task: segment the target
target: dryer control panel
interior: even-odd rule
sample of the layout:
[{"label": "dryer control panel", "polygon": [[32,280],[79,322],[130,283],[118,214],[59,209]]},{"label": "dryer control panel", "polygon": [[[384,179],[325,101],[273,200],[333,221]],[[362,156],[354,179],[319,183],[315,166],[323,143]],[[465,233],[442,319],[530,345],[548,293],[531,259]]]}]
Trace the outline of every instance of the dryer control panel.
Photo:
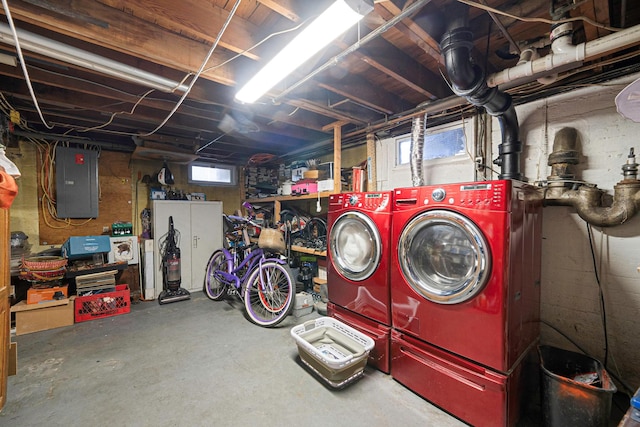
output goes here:
[{"label": "dryer control panel", "polygon": [[467,207],[477,209],[508,210],[509,194],[511,190],[511,181],[501,180],[494,181],[462,183],[458,184],[449,184],[395,189],[394,209],[399,210],[406,208],[429,206],[444,206]]},{"label": "dryer control panel", "polygon": [[330,196],[329,204],[330,208],[337,209],[350,209],[352,208],[367,211],[390,211],[391,207],[391,192],[385,191],[387,192],[367,192],[345,193],[335,194]]}]

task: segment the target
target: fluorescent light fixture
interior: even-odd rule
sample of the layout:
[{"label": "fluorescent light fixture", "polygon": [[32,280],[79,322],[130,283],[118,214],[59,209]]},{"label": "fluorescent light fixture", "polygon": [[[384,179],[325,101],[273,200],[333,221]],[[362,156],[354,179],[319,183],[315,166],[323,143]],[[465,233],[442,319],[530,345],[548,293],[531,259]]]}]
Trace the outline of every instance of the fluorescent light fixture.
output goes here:
[{"label": "fluorescent light fixture", "polygon": [[[187,86],[183,84],[130,66],[92,53],[78,48],[55,41],[25,30],[17,29],[18,38],[21,46],[25,50],[91,70],[109,75],[116,78],[167,92],[175,90],[183,92],[187,90]],[[0,42],[15,46],[15,41],[8,25],[0,23]]]},{"label": "fluorescent light fixture", "polygon": [[373,10],[373,0],[336,0],[333,4],[311,23],[256,74],[249,81],[236,95],[237,100],[244,103],[253,103],[282,80],[289,74],[306,61]]}]

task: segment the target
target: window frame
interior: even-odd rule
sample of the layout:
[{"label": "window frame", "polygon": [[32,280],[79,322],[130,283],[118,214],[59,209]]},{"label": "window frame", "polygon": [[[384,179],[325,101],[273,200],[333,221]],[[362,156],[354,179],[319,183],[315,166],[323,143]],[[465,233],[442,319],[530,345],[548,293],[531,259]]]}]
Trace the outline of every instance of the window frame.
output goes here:
[{"label": "window frame", "polygon": [[[453,155],[442,157],[424,158],[426,150],[423,150],[423,162],[433,162],[451,161],[461,158],[459,157],[465,155],[468,149],[467,144],[467,140],[464,122],[459,122],[454,124],[449,124],[427,129],[424,136],[426,145],[428,137],[433,136],[447,132],[461,130],[463,138],[463,146],[461,150]],[[411,134],[406,134],[395,139],[395,163],[396,167],[401,167],[410,164],[410,148],[409,151],[409,158],[407,162],[401,163],[401,145],[408,142],[410,147],[411,138]]]},{"label": "window frame", "polygon": [[[188,164],[188,183],[190,184],[204,186],[214,186],[229,187],[238,185],[238,167],[230,164],[220,164],[201,161],[193,161]],[[212,181],[195,179],[193,176],[193,167],[227,170],[230,172],[229,181]]]}]

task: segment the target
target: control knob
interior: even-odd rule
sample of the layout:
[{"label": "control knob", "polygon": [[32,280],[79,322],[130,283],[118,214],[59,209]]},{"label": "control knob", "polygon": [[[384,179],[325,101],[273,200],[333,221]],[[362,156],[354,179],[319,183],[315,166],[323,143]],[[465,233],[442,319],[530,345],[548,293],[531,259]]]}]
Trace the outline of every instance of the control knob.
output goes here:
[{"label": "control knob", "polygon": [[432,199],[437,202],[439,202],[443,201],[446,195],[446,193],[444,189],[442,188],[437,188],[432,191]]}]

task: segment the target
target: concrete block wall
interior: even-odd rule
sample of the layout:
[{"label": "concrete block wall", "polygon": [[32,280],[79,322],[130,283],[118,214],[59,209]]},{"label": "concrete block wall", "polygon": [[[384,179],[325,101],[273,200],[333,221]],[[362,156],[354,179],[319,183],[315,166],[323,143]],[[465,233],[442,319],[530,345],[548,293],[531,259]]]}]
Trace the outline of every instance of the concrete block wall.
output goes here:
[{"label": "concrete block wall", "polygon": [[[570,207],[545,207],[543,215],[543,230],[541,342],[572,350],[579,351],[555,329],[567,335],[592,356],[604,362],[605,348],[603,320],[600,299],[600,286],[605,303],[608,345],[607,368],[634,390],[640,387],[640,241],[640,214],[620,226],[604,228],[591,227],[591,245],[587,225]],[[563,127],[573,127],[578,130],[582,155],[581,162],[576,168],[577,178],[595,184],[612,196],[614,184],[622,179],[621,166],[625,163],[630,147],[635,147],[640,162],[640,124],[623,117],[616,110],[615,97],[625,86],[640,76],[635,75],[598,86],[584,88],[517,107],[521,139],[525,145],[522,160],[523,172],[529,182],[545,180],[550,172],[546,159],[552,150],[555,133]],[[411,185],[409,165],[395,166],[395,138],[378,142],[378,157],[389,161],[378,161],[379,189],[384,190]],[[474,165],[468,155],[448,161],[424,163],[426,185],[473,180]],[[492,152],[497,153],[501,137],[499,123],[493,118],[492,129]],[[469,145],[473,131],[467,131]],[[596,279],[596,268],[600,283]]]},{"label": "concrete block wall", "polygon": [[[591,227],[591,244],[587,225],[570,207],[546,207],[543,218],[542,297],[541,320],[542,342],[576,351],[578,350],[547,323],[565,333],[592,356],[603,362],[607,359],[607,368],[634,390],[640,386],[640,270],[640,214],[621,225],[613,227]],[[556,132],[564,127],[572,127],[578,130],[581,152],[581,163],[576,167],[577,178],[595,184],[609,195],[613,195],[613,186],[622,179],[622,167],[632,146],[640,153],[640,124],[623,117],[616,110],[615,97],[624,87],[640,76],[636,75],[601,85],[582,89],[518,107],[517,111],[521,127],[520,136],[526,146],[523,163],[525,176],[531,181],[545,180],[550,171],[546,159],[551,152]],[[600,288],[604,299],[608,344],[608,356],[605,352],[604,324],[600,300]],[[496,148],[501,138],[494,125],[493,143]]]}]

